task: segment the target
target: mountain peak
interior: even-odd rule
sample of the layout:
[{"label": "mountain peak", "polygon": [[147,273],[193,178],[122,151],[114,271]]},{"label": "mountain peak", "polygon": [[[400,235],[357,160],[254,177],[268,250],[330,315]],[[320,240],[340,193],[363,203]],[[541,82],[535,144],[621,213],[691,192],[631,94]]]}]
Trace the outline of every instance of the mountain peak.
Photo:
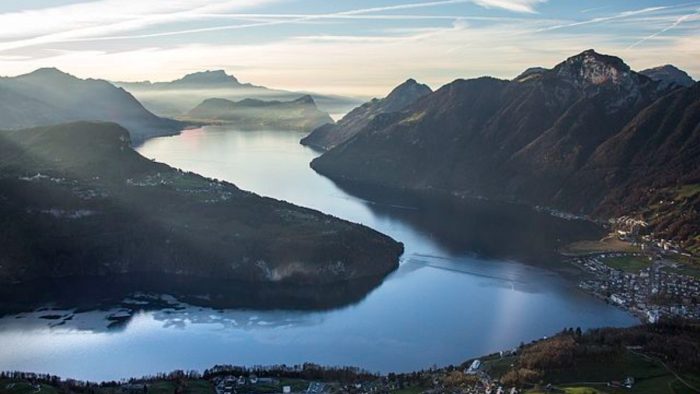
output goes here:
[{"label": "mountain peak", "polygon": [[404,82],[396,87],[393,91],[409,89],[417,89],[424,90],[426,89],[432,91],[427,85],[419,83],[414,79],[413,78],[409,78]]},{"label": "mountain peak", "polygon": [[695,82],[686,72],[672,65],[668,64],[661,66],[647,69],[640,71],[640,74],[647,76],[653,80],[661,82],[662,87],[667,87],[675,85],[677,86],[688,87],[692,86]]},{"label": "mountain peak", "polygon": [[188,74],[176,82],[182,83],[203,84],[208,84],[231,83],[238,85],[241,83],[232,75],[227,74],[224,70],[207,70],[205,71],[197,72]]},{"label": "mountain peak", "polygon": [[307,94],[307,95],[302,96],[292,102],[299,104],[303,104],[314,105],[315,107],[315,102],[312,96]]},{"label": "mountain peak", "polygon": [[428,86],[424,84],[418,83],[415,79],[410,78],[404,82],[393,89],[385,99],[385,101],[393,101],[399,99],[408,97],[411,101],[415,101],[416,98],[432,93],[432,89]]},{"label": "mountain peak", "polygon": [[426,95],[432,93],[432,89],[426,85],[417,82],[413,79],[409,79],[404,82],[393,89],[388,96],[381,101],[382,112],[393,112],[402,110],[409,105]]},{"label": "mountain peak", "polygon": [[568,80],[578,86],[599,85],[607,83],[618,85],[624,84],[630,77],[632,72],[629,66],[620,58],[613,56],[601,54],[592,49],[589,49],[569,58],[565,61],[557,65],[553,70],[557,76]]},{"label": "mountain peak", "polygon": [[21,78],[45,78],[58,79],[56,78],[65,79],[77,79],[76,77],[68,73],[62,71],[57,68],[53,67],[43,67],[35,70],[29,73],[19,76]]}]

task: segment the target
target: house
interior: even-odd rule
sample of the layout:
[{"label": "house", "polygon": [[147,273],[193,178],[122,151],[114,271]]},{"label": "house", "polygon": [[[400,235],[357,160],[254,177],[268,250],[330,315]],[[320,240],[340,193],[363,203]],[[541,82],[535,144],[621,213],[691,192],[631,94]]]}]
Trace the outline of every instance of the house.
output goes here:
[{"label": "house", "polygon": [[476,374],[481,364],[480,360],[476,359],[478,360],[474,360],[470,366],[465,373],[470,374]]},{"label": "house", "polygon": [[659,323],[660,315],[658,311],[659,310],[647,310],[646,314],[647,316],[647,321],[651,324]]},{"label": "house", "polygon": [[616,304],[621,305],[623,305],[625,302],[623,298],[616,294],[612,294],[610,297],[610,300]]}]

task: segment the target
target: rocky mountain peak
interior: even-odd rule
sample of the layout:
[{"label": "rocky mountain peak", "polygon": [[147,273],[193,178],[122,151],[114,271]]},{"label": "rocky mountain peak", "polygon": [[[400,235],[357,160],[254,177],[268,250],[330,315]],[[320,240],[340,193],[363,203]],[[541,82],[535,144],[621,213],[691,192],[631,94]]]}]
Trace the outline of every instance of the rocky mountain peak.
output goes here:
[{"label": "rocky mountain peak", "polygon": [[393,89],[387,97],[387,98],[398,95],[402,95],[406,94],[417,95],[421,96],[432,92],[431,88],[424,84],[418,83],[415,79],[410,78],[404,82]]},{"label": "rocky mountain peak", "polygon": [[573,56],[556,66],[553,70],[559,78],[565,79],[577,86],[582,87],[593,85],[601,85],[605,84],[624,85],[628,84],[631,78],[633,73],[628,65],[621,59],[617,57],[601,54],[592,49],[589,49],[577,55]]},{"label": "rocky mountain peak", "polygon": [[382,102],[382,110],[385,112],[392,112],[401,110],[408,105],[410,105],[418,99],[428,94],[432,93],[432,89],[427,85],[419,83],[413,79],[409,79],[395,88],[394,88],[386,98]]}]

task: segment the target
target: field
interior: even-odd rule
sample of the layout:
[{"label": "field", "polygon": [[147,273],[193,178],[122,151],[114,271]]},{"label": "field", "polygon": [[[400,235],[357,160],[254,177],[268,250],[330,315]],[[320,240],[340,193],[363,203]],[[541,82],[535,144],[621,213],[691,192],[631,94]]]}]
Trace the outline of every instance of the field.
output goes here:
[{"label": "field", "polygon": [[7,394],[30,394],[34,393],[51,394],[57,393],[57,391],[54,387],[47,385],[43,384],[39,385],[39,390],[35,390],[35,389],[31,384],[23,382],[14,382],[10,380],[1,379],[0,382],[0,393]]},{"label": "field", "polygon": [[620,240],[615,237],[607,237],[600,240],[590,240],[578,241],[567,245],[561,248],[560,253],[566,256],[576,256],[596,253],[617,252],[635,253],[641,251],[638,247],[633,245],[629,242]]},{"label": "field", "polygon": [[[633,353],[628,352],[615,360],[607,361],[603,369],[598,361],[580,362],[575,369],[547,374],[546,379],[562,389],[566,389],[566,393],[578,394],[599,392],[612,394],[635,393],[681,394],[695,392],[678,381],[676,377],[657,362]],[[607,383],[613,381],[623,381],[626,376],[635,377],[635,383],[632,389],[607,387]],[[692,384],[696,382],[697,377],[683,377]],[[599,391],[585,391],[586,388]]]},{"label": "field", "polygon": [[181,391],[178,392],[189,394],[209,394],[214,393],[214,388],[211,383],[205,380],[192,380],[194,381],[189,381],[184,385],[179,387],[175,382],[166,381],[153,383],[149,386],[148,391],[149,394],[170,394],[178,391],[178,387]]},{"label": "field", "polygon": [[651,263],[649,260],[643,257],[633,256],[623,256],[619,257],[614,257],[605,259],[604,262],[607,266],[624,271],[630,273],[637,273],[643,269],[649,267]]}]

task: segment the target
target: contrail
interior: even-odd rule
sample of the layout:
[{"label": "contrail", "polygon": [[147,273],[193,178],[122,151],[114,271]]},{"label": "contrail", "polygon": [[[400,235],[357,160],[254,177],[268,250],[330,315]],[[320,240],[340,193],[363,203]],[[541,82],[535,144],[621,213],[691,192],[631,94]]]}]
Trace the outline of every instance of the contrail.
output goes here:
[{"label": "contrail", "polygon": [[676,27],[692,16],[700,14],[700,8],[695,12],[690,14],[684,15],[680,17],[670,25],[659,31],[655,33],[643,38],[629,46],[625,49],[631,49],[637,46],[666,32]]}]

